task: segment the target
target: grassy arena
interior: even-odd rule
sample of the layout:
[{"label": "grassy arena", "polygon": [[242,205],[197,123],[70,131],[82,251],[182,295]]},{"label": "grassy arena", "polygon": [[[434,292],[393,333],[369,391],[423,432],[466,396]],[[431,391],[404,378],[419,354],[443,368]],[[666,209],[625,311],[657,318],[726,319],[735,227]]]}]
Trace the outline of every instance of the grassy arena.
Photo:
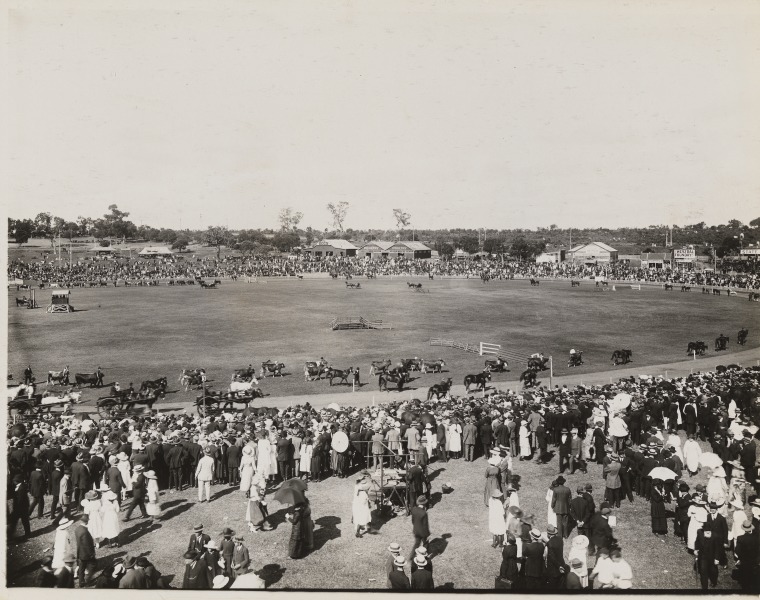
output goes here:
[{"label": "grassy arena", "polygon": [[[686,342],[700,338],[709,342],[722,332],[730,336],[734,351],[736,330],[745,325],[751,330],[747,348],[756,347],[757,305],[741,298],[713,297],[644,287],[639,293],[620,285],[617,292],[598,292],[587,282],[579,289],[570,289],[569,283],[544,283],[537,289],[522,281],[482,283],[471,280],[422,281],[429,294],[411,292],[403,279],[362,282],[362,291],[346,290],[341,280],[272,280],[265,284],[225,283],[217,290],[163,287],[74,290],[71,300],[78,312],[67,315],[48,315],[42,310],[9,309],[9,368],[18,378],[29,361],[39,377],[68,363],[73,373],[103,367],[107,380],[125,383],[167,375],[172,383],[166,402],[189,401],[197,392],[176,391],[176,378],[182,367],[205,367],[218,388],[227,384],[232,369],[269,358],[286,362],[288,377],[262,382],[261,387],[274,396],[324,393],[331,389],[326,382],[305,383],[302,374],[302,362],[324,355],[337,367],[360,366],[365,382],[370,360],[416,356],[445,359],[455,382],[482,367],[482,357],[447,348],[429,348],[429,337],[443,337],[467,342],[490,341],[524,353],[537,349],[564,358],[571,346],[585,351],[585,373],[612,369],[608,358],[615,347],[632,348],[636,367],[684,359]],[[175,574],[173,586],[181,585],[184,545],[193,526],[201,521],[215,539],[226,525],[243,532],[255,567],[271,588],[384,589],[385,547],[397,540],[407,552],[412,542],[410,519],[402,517],[373,522],[380,534],[356,540],[350,523],[353,480],[330,479],[310,486],[314,517],[316,550],[302,561],[287,559],[288,525],[284,521],[284,506],[270,504],[276,531],[255,535],[244,529],[245,502],[237,490],[217,486],[213,503],[197,505],[194,490],[162,495],[164,518],[153,525],[139,520],[124,524],[122,548],[97,552],[100,559],[121,556],[127,551],[148,555],[165,575]],[[473,464],[457,461],[430,464],[433,506],[430,515],[436,586],[445,589],[490,589],[500,564],[500,553],[490,547],[487,511],[483,504],[483,459]],[[637,497],[634,504],[623,503],[615,532],[632,567],[637,589],[696,589],[690,557],[676,538],[659,541],[649,534],[649,505]],[[39,565],[38,558],[52,547],[54,529],[32,518],[32,538],[21,544],[9,543],[8,583],[29,586]],[[521,504],[543,530],[546,525],[545,493],[556,472],[556,458],[546,465],[515,462]],[[394,323],[392,331],[330,331],[327,324],[337,315],[361,315]],[[600,466],[590,465],[589,474],[568,476],[569,487],[592,481],[598,506],[604,492]],[[425,387],[441,377],[429,374],[411,383],[412,388]],[[721,571],[719,589],[735,588],[728,571]],[[85,410],[102,391],[85,390]],[[510,373],[495,376],[496,382],[516,379],[517,365]],[[440,491],[442,483],[451,482],[455,492],[444,496]],[[556,374],[576,372],[557,360]],[[688,481],[692,486],[707,479],[704,473]],[[49,291],[38,296],[46,304]],[[374,379],[365,389],[377,389]]]},{"label": "grassy arena", "polygon": [[[363,281],[361,290],[348,290],[340,279],[272,279],[261,285],[226,281],[216,290],[185,287],[73,289],[71,300],[77,311],[73,314],[51,315],[43,311],[51,292],[38,292],[39,310],[9,307],[9,371],[18,378],[30,362],[39,381],[50,371],[69,365],[72,373],[93,371],[100,364],[107,382],[117,381],[124,386],[167,375],[173,389],[182,368],[205,368],[216,390],[227,386],[232,370],[269,359],[285,362],[287,376],[262,382],[260,387],[273,397],[334,392],[348,386],[330,388],[327,382],[304,382],[303,363],[323,356],[337,368],[360,367],[365,390],[376,389],[377,380],[368,381],[370,361],[413,357],[444,358],[449,375],[460,385],[465,374],[482,370],[483,357],[450,348],[430,347],[430,337],[471,343],[492,342],[523,356],[538,350],[555,357],[554,375],[615,371],[609,359],[613,349],[631,348],[636,367],[684,360],[687,342],[702,339],[712,348],[714,338],[723,333],[730,337],[729,351],[737,351],[736,333],[742,326],[751,329],[747,349],[759,345],[753,326],[758,320],[758,305],[743,298],[663,291],[660,287],[643,287],[639,292],[620,284],[615,292],[600,292],[589,282],[571,290],[568,282],[545,282],[537,289],[525,281],[492,282],[485,285],[478,280],[420,280],[429,293],[409,291],[403,278]],[[335,316],[359,316],[393,323],[393,330],[331,331],[328,325]],[[571,347],[584,351],[585,366],[568,370],[565,359]],[[516,380],[524,365],[511,361],[511,372],[492,376],[494,382]],[[411,382],[410,388],[426,388],[441,377],[428,373]],[[167,395],[167,402],[189,401],[193,396],[182,391]],[[84,399],[93,400],[98,394],[86,391]],[[9,292],[10,304],[19,292]]]}]

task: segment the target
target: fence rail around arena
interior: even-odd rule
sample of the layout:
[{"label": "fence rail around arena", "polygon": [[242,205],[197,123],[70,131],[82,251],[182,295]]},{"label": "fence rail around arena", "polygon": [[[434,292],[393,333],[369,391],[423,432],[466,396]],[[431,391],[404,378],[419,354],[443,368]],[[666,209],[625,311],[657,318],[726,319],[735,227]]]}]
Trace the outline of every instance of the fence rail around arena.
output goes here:
[{"label": "fence rail around arena", "polygon": [[392,324],[381,320],[369,320],[361,316],[351,317],[335,317],[331,323],[331,330],[366,329],[392,329]]},{"label": "fence rail around arena", "polygon": [[501,345],[497,344],[482,342],[475,344],[466,343],[438,338],[430,338],[430,346],[450,347],[482,356],[493,356],[518,365],[527,364],[529,355],[525,353],[507,349],[503,349]]}]

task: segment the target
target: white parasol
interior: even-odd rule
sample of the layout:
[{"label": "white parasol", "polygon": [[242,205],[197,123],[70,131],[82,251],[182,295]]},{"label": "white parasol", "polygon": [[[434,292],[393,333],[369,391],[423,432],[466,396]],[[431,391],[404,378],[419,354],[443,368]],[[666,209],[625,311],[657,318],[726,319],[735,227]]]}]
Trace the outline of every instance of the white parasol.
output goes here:
[{"label": "white parasol", "polygon": [[326,408],[329,409],[335,410],[336,411],[340,411],[341,409],[340,405],[337,403],[330,403],[332,404],[328,404]]},{"label": "white parasol", "polygon": [[649,476],[653,480],[659,479],[663,481],[668,480],[675,480],[676,476],[676,473],[669,469],[665,467],[656,467],[650,471]]},{"label": "white parasol", "polygon": [[716,468],[722,465],[723,461],[717,454],[710,452],[705,452],[701,454],[699,460],[699,464],[704,467],[712,468]]},{"label": "white parasol", "polygon": [[610,408],[616,412],[624,411],[631,403],[632,397],[630,394],[621,392],[615,395],[612,399],[607,401]]}]

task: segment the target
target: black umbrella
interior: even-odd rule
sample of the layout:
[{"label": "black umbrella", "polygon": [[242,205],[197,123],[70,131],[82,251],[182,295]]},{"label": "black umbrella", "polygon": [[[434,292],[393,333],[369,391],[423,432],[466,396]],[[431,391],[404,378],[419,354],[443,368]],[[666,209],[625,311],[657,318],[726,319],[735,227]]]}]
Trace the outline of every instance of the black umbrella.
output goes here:
[{"label": "black umbrella", "polygon": [[303,503],[306,501],[303,492],[292,487],[283,488],[282,487],[275,492],[274,499],[283,504],[289,504],[293,505]]},{"label": "black umbrella", "polygon": [[307,482],[298,478],[291,478],[283,483],[279,490],[291,488],[298,491],[302,493],[306,491],[308,488]]}]

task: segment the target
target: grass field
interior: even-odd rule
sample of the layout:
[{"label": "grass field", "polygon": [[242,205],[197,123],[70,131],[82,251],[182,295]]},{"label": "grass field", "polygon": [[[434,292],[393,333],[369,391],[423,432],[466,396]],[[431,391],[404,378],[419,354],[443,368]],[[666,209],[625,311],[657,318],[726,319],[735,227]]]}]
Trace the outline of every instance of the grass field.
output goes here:
[{"label": "grass field", "polygon": [[[182,368],[205,368],[216,390],[227,388],[232,370],[269,359],[285,362],[287,376],[260,382],[264,392],[275,397],[351,390],[348,386],[330,388],[326,381],[304,382],[303,363],[323,356],[337,368],[360,367],[365,389],[377,389],[377,380],[367,381],[371,360],[408,358],[445,359],[447,375],[460,385],[465,374],[481,371],[484,357],[450,348],[429,346],[432,337],[476,344],[481,341],[501,344],[504,350],[524,356],[536,350],[555,357],[554,375],[615,371],[609,359],[613,349],[631,348],[635,367],[685,360],[688,341],[705,340],[712,349],[712,340],[723,332],[731,338],[730,350],[737,350],[736,333],[741,326],[751,329],[747,348],[757,347],[758,305],[736,297],[716,297],[693,293],[668,292],[652,287],[636,291],[620,284],[616,292],[599,292],[590,282],[572,290],[567,282],[546,282],[534,289],[525,281],[493,282],[485,285],[475,280],[439,280],[423,283],[429,294],[410,291],[403,278],[362,281],[362,290],[348,290],[342,281],[273,279],[262,285],[225,281],[218,290],[184,287],[75,289],[71,297],[76,313],[57,315],[10,306],[8,370],[18,378],[29,362],[41,381],[48,371],[70,366],[71,372],[91,372],[100,364],[108,382],[117,381],[124,386],[167,375],[173,388]],[[335,316],[359,316],[393,323],[393,330],[331,331],[328,326]],[[570,347],[584,351],[585,366],[569,369],[565,363]],[[516,380],[525,364],[511,360],[511,373],[493,374],[493,382]],[[440,374],[419,375],[408,387],[424,389],[441,379]],[[189,401],[194,393],[167,394],[167,402]],[[39,292],[37,301],[43,306],[49,302],[49,291]],[[84,399],[92,400],[98,393],[86,391]],[[9,291],[10,303],[18,293]]]},{"label": "grass field", "polygon": [[[330,392],[328,382],[303,382],[302,364],[323,355],[337,367],[360,366],[366,383],[370,360],[410,357],[443,358],[456,384],[466,373],[481,370],[484,358],[448,348],[429,347],[429,338],[438,337],[473,343],[487,340],[524,355],[535,350],[563,358],[555,361],[555,374],[615,372],[608,359],[614,348],[632,348],[636,367],[684,360],[687,341],[700,339],[710,343],[720,332],[731,336],[734,351],[736,330],[746,325],[751,331],[747,348],[757,347],[757,305],[738,298],[704,296],[644,287],[638,292],[621,285],[616,292],[597,292],[591,283],[572,290],[568,283],[545,282],[537,289],[522,281],[482,283],[471,280],[422,281],[429,294],[409,291],[403,279],[362,281],[363,290],[347,290],[341,280],[271,280],[264,284],[224,283],[218,291],[176,287],[73,290],[72,301],[78,312],[52,316],[42,310],[9,309],[9,368],[18,378],[28,362],[42,381],[47,371],[69,365],[72,371],[90,371],[100,364],[108,382],[130,383],[166,375],[171,381],[166,403],[189,402],[197,392],[174,391],[181,368],[205,367],[218,390],[227,385],[232,369],[272,358],[286,363],[289,376],[260,383],[272,397]],[[385,548],[396,540],[408,551],[412,541],[410,520],[401,516],[375,524],[380,534],[356,540],[350,523],[352,480],[331,479],[309,486],[316,526],[316,551],[301,561],[287,559],[288,528],[282,506],[271,504],[275,532],[244,535],[256,568],[272,588],[384,589]],[[485,463],[481,458],[475,465],[459,461],[432,464],[433,507],[430,513],[436,584],[441,589],[491,589],[500,563],[500,553],[490,547],[487,511],[482,502]],[[121,556],[126,551],[148,555],[165,575],[175,574],[174,586],[181,584],[184,545],[193,526],[201,521],[215,538],[226,525],[243,532],[245,503],[238,491],[217,486],[212,504],[196,504],[193,491],[163,495],[164,518],[153,525],[133,520],[125,530],[125,545],[118,550],[100,550],[99,557]],[[672,535],[662,542],[649,533],[649,505],[639,498],[616,511],[619,523],[615,532],[634,571],[636,589],[696,589],[690,557]],[[549,465],[515,462],[521,505],[543,530],[546,526],[545,492],[556,473],[556,458]],[[52,547],[53,530],[32,520],[33,538],[19,545],[9,543],[9,583],[28,586],[38,568],[38,558]],[[330,331],[327,325],[338,315],[358,315],[394,323],[391,331]],[[568,476],[570,488],[592,481],[598,506],[604,490],[600,467],[591,464],[589,474]],[[564,361],[571,346],[584,351],[586,366],[568,370]],[[425,388],[442,376],[430,374],[413,381],[411,388]],[[494,375],[496,381],[515,380],[522,365],[512,365],[512,373]],[[735,587],[726,570],[721,572],[720,589]],[[85,390],[86,407],[103,391]],[[451,482],[456,491],[445,496],[441,492],[442,482]],[[49,291],[38,294],[40,304],[47,304]],[[689,483],[705,482],[704,473]],[[377,389],[375,379],[365,389]]]}]

